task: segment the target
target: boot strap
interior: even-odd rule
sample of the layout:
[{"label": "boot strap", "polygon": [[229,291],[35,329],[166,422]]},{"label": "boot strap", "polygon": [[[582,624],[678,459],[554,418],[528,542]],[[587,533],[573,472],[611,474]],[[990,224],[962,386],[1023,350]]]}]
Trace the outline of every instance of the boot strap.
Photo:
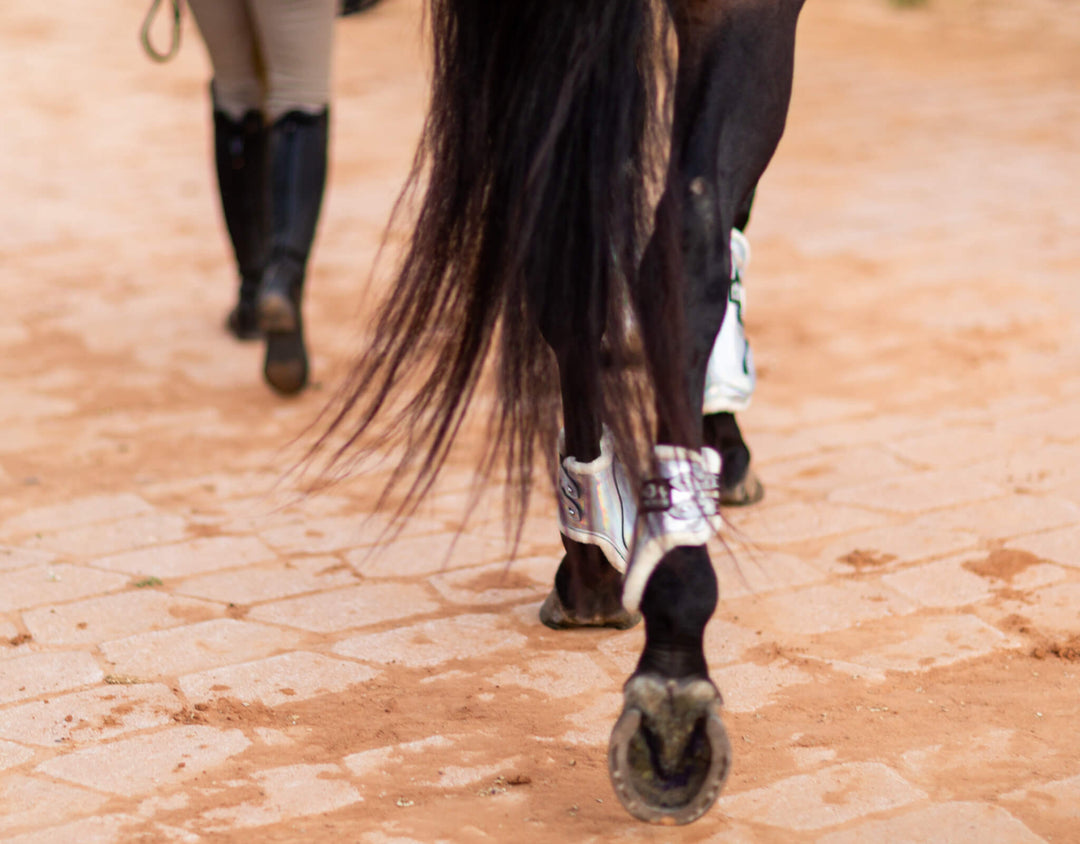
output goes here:
[{"label": "boot strap", "polygon": [[623,590],[623,605],[630,612],[637,611],[649,578],[665,554],[677,547],[702,545],[719,532],[722,522],[720,514],[720,481],[721,459],[718,451],[704,447],[700,452],[680,447],[659,445],[655,449],[656,474],[644,483],[630,559]]}]

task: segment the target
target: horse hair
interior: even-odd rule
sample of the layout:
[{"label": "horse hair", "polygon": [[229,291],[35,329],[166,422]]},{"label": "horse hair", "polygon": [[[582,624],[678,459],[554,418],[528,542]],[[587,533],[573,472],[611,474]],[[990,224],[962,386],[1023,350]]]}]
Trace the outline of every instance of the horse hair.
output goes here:
[{"label": "horse hair", "polygon": [[[630,364],[637,356],[625,314],[639,299],[639,264],[653,227],[654,197],[663,181],[668,127],[666,101],[672,75],[667,16],[661,0],[506,0],[429,0],[435,66],[429,112],[407,186],[393,214],[399,216],[411,192],[423,192],[415,224],[391,290],[376,318],[373,340],[327,411],[330,424],[311,452],[324,455],[328,471],[376,449],[397,448],[402,455],[383,496],[412,477],[398,515],[410,512],[434,483],[484,377],[485,362],[494,345],[497,396],[479,472],[490,477],[502,458],[510,488],[519,492],[508,501],[507,518],[524,519],[537,446],[554,456],[560,388],[555,359],[537,324],[591,312],[604,328],[603,346],[586,347],[574,364],[600,374],[599,412],[636,480],[642,476],[641,433],[655,426],[652,378]],[[667,307],[635,316],[653,334],[683,337],[680,273],[649,279],[668,287],[646,298],[666,300]],[[397,388],[417,377],[419,385],[402,404],[394,400]],[[687,403],[681,420],[668,421],[667,428],[696,429]],[[672,240],[659,246],[667,255],[677,255],[679,232],[655,234]]]}]

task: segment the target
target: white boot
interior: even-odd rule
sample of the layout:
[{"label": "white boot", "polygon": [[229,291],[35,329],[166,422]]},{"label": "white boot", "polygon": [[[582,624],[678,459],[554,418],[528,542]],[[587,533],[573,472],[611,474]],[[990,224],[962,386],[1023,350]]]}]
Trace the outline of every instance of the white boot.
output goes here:
[{"label": "white boot", "polygon": [[733,229],[731,234],[732,282],[724,321],[714,343],[707,369],[703,411],[705,415],[723,412],[739,412],[748,408],[756,383],[756,372],[751,351],[744,332],[743,314],[746,298],[742,278],[749,263],[750,251],[748,240],[742,232]]}]

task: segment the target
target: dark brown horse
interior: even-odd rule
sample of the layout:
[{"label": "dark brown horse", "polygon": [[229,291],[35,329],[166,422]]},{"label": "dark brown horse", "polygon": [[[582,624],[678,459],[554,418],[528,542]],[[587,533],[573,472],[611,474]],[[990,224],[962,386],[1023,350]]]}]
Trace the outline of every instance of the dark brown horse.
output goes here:
[{"label": "dark brown horse", "polygon": [[[399,446],[406,456],[395,479],[411,478],[411,502],[425,493],[443,464],[490,356],[499,397],[482,472],[491,472],[500,453],[519,496],[510,502],[512,517],[524,512],[537,446],[559,456],[555,475],[565,551],[541,618],[552,627],[627,626],[643,615],[647,641],[625,688],[625,708],[612,733],[609,761],[615,791],[631,814],[647,821],[686,824],[711,807],[729,770],[730,751],[703,651],[703,631],[718,602],[717,581],[705,545],[718,522],[718,502],[745,483],[748,456],[732,414],[702,415],[708,359],[726,311],[732,279],[731,231],[745,224],[754,190],[783,133],[791,91],[795,27],[804,0],[429,0],[436,61],[430,110],[411,182],[421,197],[416,225],[391,295],[380,313],[372,346],[356,366],[332,423],[354,445]],[[406,379],[414,384],[412,398],[401,404],[397,392]]]}]

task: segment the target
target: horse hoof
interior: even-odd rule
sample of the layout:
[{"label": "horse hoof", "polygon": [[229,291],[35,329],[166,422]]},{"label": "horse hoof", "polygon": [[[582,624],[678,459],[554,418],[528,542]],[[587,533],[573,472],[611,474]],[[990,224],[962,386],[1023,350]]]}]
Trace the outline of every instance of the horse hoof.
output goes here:
[{"label": "horse hoof", "polygon": [[720,500],[721,506],[747,506],[759,502],[764,496],[764,487],[752,469],[748,467],[742,478],[733,484],[729,485],[721,484]]},{"label": "horse hoof", "polygon": [[711,682],[703,679],[671,679],[653,675],[638,675],[629,680],[624,691],[624,709],[612,732],[608,756],[610,776],[616,794],[626,810],[637,819],[655,824],[680,825],[690,823],[706,812],[716,800],[729,773],[732,753],[730,743],[719,715],[720,695]]},{"label": "horse hoof", "polygon": [[557,590],[553,588],[541,607],[539,614],[540,620],[548,627],[555,630],[583,628],[612,628],[621,630],[633,627],[642,619],[638,612],[630,613],[620,606],[617,612],[606,614],[598,613],[587,617],[575,614],[566,608],[558,595]]}]

